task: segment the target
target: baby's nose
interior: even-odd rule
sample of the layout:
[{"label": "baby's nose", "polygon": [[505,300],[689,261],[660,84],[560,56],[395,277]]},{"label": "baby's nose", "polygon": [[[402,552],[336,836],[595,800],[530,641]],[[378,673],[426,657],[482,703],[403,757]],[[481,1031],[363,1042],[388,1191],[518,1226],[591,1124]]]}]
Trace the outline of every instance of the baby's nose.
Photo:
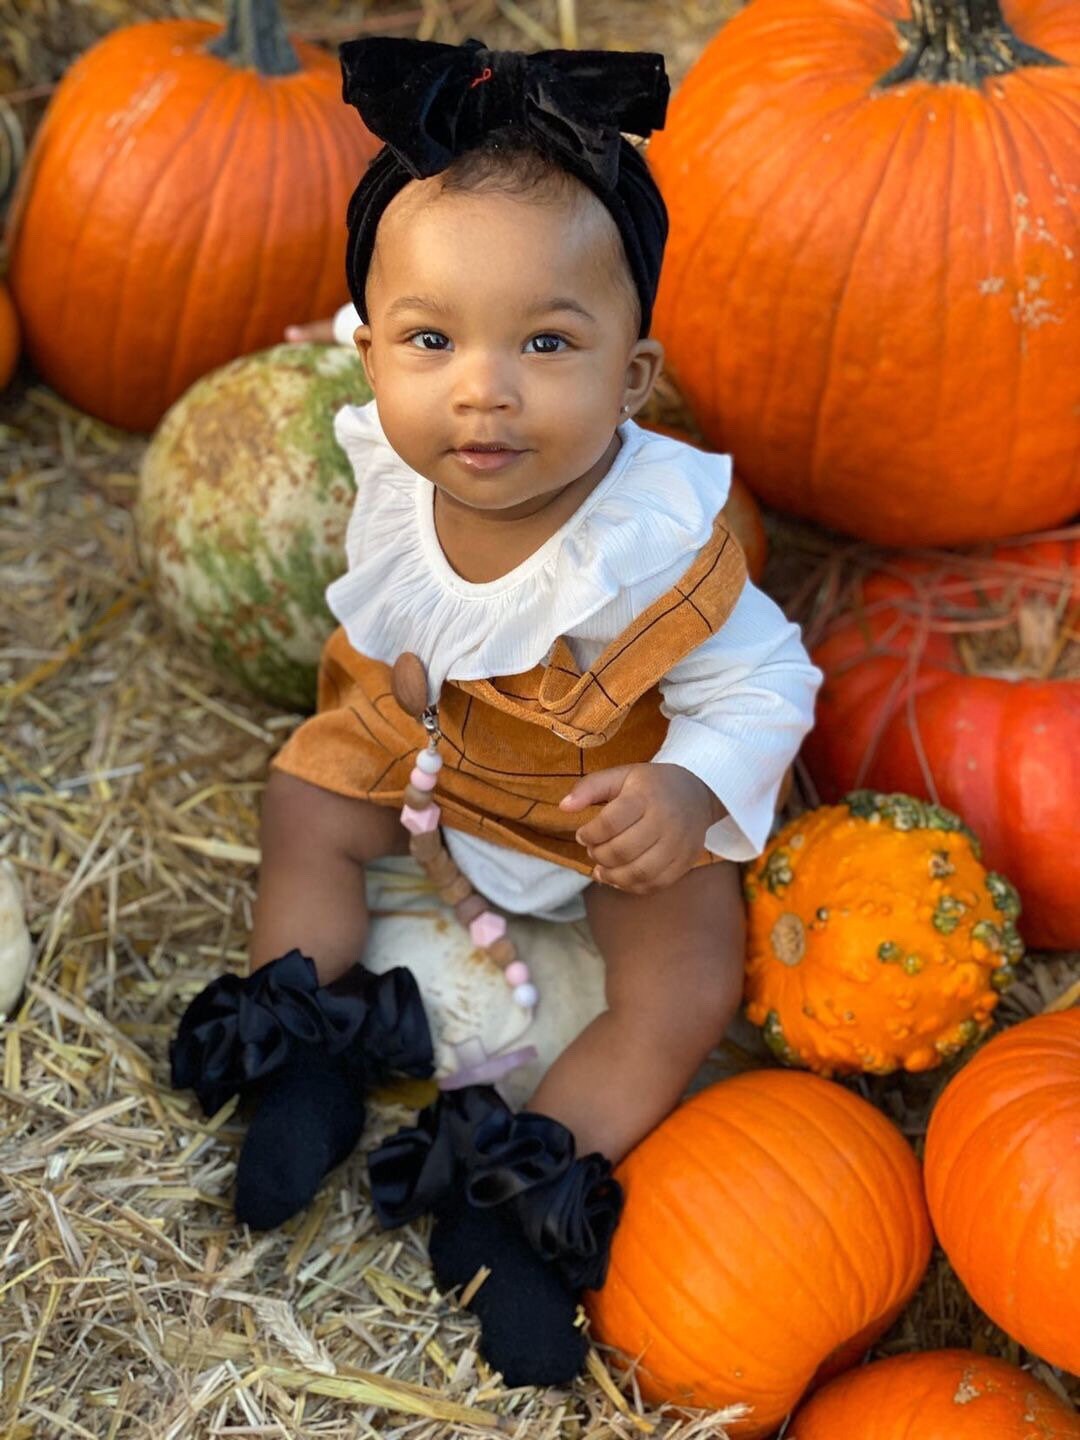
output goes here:
[{"label": "baby's nose", "polygon": [[488,352],[477,351],[463,358],[459,365],[454,397],[455,405],[462,409],[488,409],[511,408],[520,401],[510,366],[503,358]]}]

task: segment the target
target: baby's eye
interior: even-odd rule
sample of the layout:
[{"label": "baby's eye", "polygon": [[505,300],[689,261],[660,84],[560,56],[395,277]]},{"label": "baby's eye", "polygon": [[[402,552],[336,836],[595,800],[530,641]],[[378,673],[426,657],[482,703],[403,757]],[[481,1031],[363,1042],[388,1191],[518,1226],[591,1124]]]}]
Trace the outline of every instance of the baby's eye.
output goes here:
[{"label": "baby's eye", "polygon": [[408,337],[408,343],[415,346],[430,351],[440,351],[449,347],[450,343],[449,338],[441,332],[430,330],[425,330],[414,334]]},{"label": "baby's eye", "polygon": [[538,348],[532,353],[547,354],[559,353],[559,347],[565,347],[567,343],[563,337],[550,333],[543,333],[533,337],[527,342],[527,346],[534,345]]}]

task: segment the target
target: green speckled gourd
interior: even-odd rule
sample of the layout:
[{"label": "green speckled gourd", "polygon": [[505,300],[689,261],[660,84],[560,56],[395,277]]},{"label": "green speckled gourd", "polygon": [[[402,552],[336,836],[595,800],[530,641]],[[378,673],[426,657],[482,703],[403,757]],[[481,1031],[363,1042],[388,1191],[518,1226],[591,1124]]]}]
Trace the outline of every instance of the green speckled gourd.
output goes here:
[{"label": "green speckled gourd", "polygon": [[749,1020],[762,1027],[766,1042],[781,1061],[823,1074],[930,1070],[988,1029],[1000,992],[1011,982],[1024,948],[1015,924],[1021,907],[1013,886],[980,864],[978,840],[959,818],[943,808],[903,795],[859,791],[848,795],[842,805],[818,808],[787,825],[745,875],[749,928],[745,1000]]},{"label": "green speckled gourd", "polygon": [[323,598],[326,585],[345,570],[344,535],[356,490],[352,469],[333,436],[333,415],[342,404],[364,404],[372,397],[357,356],[345,348],[315,345],[281,345],[235,361],[199,380],[165,415],[144,456],[136,512],[138,547],[161,609],[172,624],[222,671],[271,701],[300,711],[314,708],[318,653],[335,624]]}]

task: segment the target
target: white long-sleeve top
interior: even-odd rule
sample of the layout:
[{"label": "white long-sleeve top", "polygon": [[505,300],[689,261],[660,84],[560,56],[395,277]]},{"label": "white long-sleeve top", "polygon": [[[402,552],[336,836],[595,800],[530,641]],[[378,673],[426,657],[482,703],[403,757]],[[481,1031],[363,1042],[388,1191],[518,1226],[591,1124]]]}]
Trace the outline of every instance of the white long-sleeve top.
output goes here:
[{"label": "white long-sleeve top", "polygon": [[[520,673],[547,659],[557,638],[564,636],[579,666],[585,668],[650,604],[682,577],[709,536],[730,489],[731,460],[652,433],[629,421],[619,427],[621,447],[608,472],[563,527],[520,565],[491,583],[467,582],[452,569],[439,544],[434,521],[434,488],[390,448],[373,401],[364,407],[345,406],[335,419],[335,435],[354,466],[358,490],[346,537],[347,571],[327,589],[327,601],[356,650],[390,664],[406,649],[418,655],[428,675],[431,700],[446,679],[471,680]],[[822,678],[801,644],[800,631],[760,589],[748,582],[722,628],[672,668],[659,684],[669,733],[653,761],[681,765],[706,783],[729,812],[706,833],[705,846],[715,854],[740,862],[761,853],[772,825],[780,783],[813,720],[814,698]],[[506,909],[567,919],[584,913],[580,896],[589,879],[575,871],[448,828],[446,842],[460,868],[492,902]]]}]

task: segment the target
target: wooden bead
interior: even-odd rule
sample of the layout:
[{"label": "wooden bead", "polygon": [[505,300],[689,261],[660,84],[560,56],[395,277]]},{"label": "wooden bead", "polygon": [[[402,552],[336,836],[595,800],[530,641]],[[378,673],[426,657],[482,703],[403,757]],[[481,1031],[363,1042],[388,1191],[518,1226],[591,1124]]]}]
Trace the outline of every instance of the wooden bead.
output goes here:
[{"label": "wooden bead", "polygon": [[449,905],[454,905],[463,900],[472,893],[472,884],[465,876],[459,873],[456,878],[449,883],[440,887],[438,891],[440,898]]},{"label": "wooden bead", "polygon": [[409,848],[411,856],[425,866],[430,860],[444,849],[441,835],[438,830],[430,832],[414,835],[410,839]]},{"label": "wooden bead", "polygon": [[429,807],[434,801],[433,792],[423,790],[410,783],[404,789],[404,804],[418,810],[423,810]]},{"label": "wooden bead", "polygon": [[471,893],[455,904],[455,914],[460,923],[466,927],[489,906],[484,897],[476,893]]},{"label": "wooden bead", "polygon": [[424,861],[424,867],[430,879],[438,886],[448,885],[461,875],[457,865],[447,851],[443,850]]},{"label": "wooden bead", "polygon": [[428,704],[428,690],[426,673],[420,659],[413,652],[403,652],[394,663],[391,673],[391,689],[395,700],[402,710],[418,719]]},{"label": "wooden bead", "polygon": [[517,959],[517,949],[513,941],[507,936],[503,936],[492,944],[488,949],[487,953],[494,962],[505,968]]}]

